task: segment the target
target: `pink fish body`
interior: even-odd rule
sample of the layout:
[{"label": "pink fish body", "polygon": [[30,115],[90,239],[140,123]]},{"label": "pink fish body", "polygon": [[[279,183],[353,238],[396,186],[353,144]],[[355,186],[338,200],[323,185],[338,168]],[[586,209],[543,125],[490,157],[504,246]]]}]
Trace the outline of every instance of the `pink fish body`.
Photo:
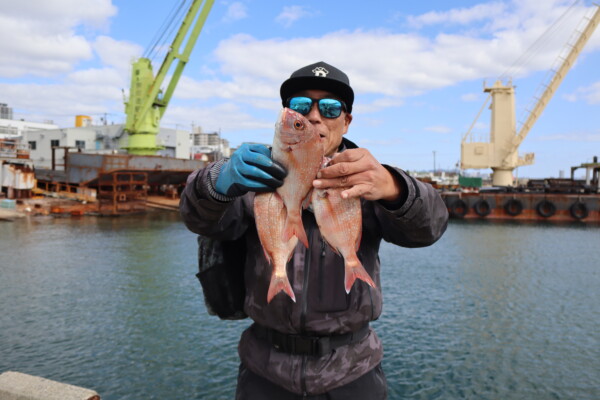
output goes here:
[{"label": "pink fish body", "polygon": [[377,287],[364,268],[357,255],[357,251],[360,245],[362,233],[362,212],[359,198],[342,199],[341,192],[347,188],[329,188],[327,189],[315,189],[312,194],[312,206],[319,229],[325,241],[339,254],[344,258],[345,266],[345,290],[349,293],[356,279],[362,280],[371,286]]},{"label": "pink fish body", "polygon": [[301,215],[304,201],[308,197],[312,187],[312,182],[315,178],[320,166],[324,151],[322,140],[316,129],[304,116],[285,107],[281,112],[276,127],[272,150],[272,158],[280,163],[287,169],[288,173],[282,186],[276,190],[283,200],[287,212],[285,224],[283,231],[283,240],[287,241],[294,235],[308,248],[308,240],[302,222]]},{"label": "pink fish body", "polygon": [[255,194],[254,206],[255,220],[260,241],[264,251],[265,255],[272,267],[271,279],[268,291],[267,298],[268,304],[278,292],[284,291],[295,303],[295,296],[287,275],[286,264],[290,259],[298,242],[297,236],[293,236],[287,240],[283,240],[283,231],[286,219],[286,210],[283,202],[280,196],[275,192]]}]

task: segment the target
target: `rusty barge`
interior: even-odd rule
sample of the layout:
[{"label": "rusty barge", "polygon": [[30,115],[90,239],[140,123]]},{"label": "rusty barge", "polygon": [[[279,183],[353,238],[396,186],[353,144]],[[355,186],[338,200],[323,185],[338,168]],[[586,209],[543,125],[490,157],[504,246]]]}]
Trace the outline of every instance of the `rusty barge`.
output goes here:
[{"label": "rusty barge", "polygon": [[[171,157],[122,154],[98,154],[64,151],[63,163],[57,165],[54,161],[51,169],[35,169],[38,191],[45,195],[52,195],[77,200],[82,203],[80,207],[76,207],[80,213],[97,213],[103,215],[115,215],[146,211],[149,202],[148,196],[155,195],[176,199],[182,191],[188,176],[191,172],[205,165],[204,161],[179,159]],[[59,213],[65,209],[52,212]]]},{"label": "rusty barge", "polygon": [[[600,164],[597,157],[593,157],[595,162],[583,164],[571,168],[571,178],[558,179],[554,178],[528,180],[526,185],[513,187],[507,186],[486,187],[475,190],[442,191],[442,196],[448,208],[451,217],[456,219],[481,220],[574,222],[578,221],[583,222],[600,223],[600,186],[599,182]],[[575,171],[584,167],[586,171],[586,179],[574,179]]]}]

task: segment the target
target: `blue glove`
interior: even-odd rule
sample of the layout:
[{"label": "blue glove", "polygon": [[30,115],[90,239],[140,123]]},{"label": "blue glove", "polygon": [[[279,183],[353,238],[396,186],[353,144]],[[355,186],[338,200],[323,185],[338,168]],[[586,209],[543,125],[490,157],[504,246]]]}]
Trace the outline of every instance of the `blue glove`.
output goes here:
[{"label": "blue glove", "polygon": [[216,181],[215,188],[218,193],[229,196],[241,196],[249,191],[260,192],[272,191],[283,184],[283,180],[287,173],[284,167],[280,164],[271,159],[271,150],[262,144],[255,144],[243,143],[233,154],[231,158],[223,165]]}]

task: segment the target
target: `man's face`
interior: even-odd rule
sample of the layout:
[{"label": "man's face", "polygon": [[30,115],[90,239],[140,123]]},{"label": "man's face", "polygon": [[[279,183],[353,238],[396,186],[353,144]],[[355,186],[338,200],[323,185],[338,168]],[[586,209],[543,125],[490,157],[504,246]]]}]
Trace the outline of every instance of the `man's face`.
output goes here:
[{"label": "man's face", "polygon": [[[337,150],[342,141],[342,137],[347,131],[352,119],[352,115],[343,111],[339,117],[331,119],[323,117],[318,110],[318,105],[314,102],[310,111],[305,117],[316,127],[317,131],[323,139],[324,143],[325,156],[332,156]],[[293,96],[305,96],[314,99],[332,98],[340,100],[338,97],[329,92],[321,90],[306,90],[297,93]]]}]

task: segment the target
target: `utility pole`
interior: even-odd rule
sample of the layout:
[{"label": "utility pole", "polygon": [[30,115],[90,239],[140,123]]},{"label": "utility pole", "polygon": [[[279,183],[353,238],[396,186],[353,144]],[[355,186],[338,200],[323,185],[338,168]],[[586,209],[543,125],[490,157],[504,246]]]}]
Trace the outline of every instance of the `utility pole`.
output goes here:
[{"label": "utility pole", "polygon": [[219,128],[218,131],[218,151],[217,160],[221,160],[223,158],[221,140],[221,128]]},{"label": "utility pole", "polygon": [[433,173],[435,176],[436,170],[436,151],[433,151]]}]

